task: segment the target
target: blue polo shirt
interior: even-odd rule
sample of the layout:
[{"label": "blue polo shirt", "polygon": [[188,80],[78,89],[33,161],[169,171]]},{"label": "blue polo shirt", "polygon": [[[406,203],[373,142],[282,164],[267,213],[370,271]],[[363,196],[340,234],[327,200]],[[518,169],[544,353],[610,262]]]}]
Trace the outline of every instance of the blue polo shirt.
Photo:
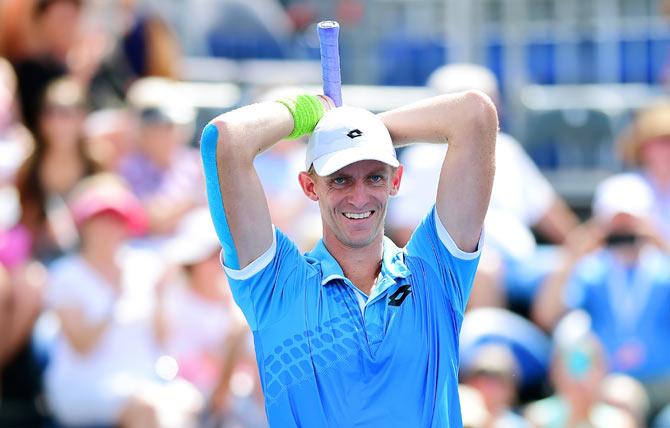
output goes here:
[{"label": "blue polo shirt", "polygon": [[458,342],[459,332],[479,257],[479,251],[468,253],[459,250],[437,217],[433,208],[416,230],[405,249],[399,249],[385,237],[381,273],[369,297],[356,288],[343,274],[342,270],[321,241],[309,254],[301,255],[295,245],[277,229],[272,246],[256,260],[242,270],[226,269],[235,300],[242,310],[253,332],[257,359],[269,423],[273,427],[462,427],[458,391]]},{"label": "blue polo shirt", "polygon": [[644,382],[670,377],[670,311],[670,257],[653,247],[644,247],[636,265],[625,268],[607,248],[584,258],[575,268],[564,291],[564,300],[568,308],[585,310],[591,317],[593,331],[600,339],[606,352],[610,370],[629,374]]}]

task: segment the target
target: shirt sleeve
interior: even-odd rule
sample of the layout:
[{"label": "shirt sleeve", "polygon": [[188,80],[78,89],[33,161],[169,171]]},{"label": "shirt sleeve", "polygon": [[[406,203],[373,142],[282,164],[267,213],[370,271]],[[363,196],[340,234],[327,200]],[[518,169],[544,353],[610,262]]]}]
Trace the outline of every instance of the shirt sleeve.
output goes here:
[{"label": "shirt sleeve", "polygon": [[306,282],[309,277],[316,274],[315,270],[309,265],[294,243],[278,229],[274,228],[273,242],[269,249],[246,267],[240,270],[233,269],[224,265],[234,299],[242,311],[252,330],[256,331],[273,324],[289,313],[292,307],[301,301],[298,296],[303,295]]},{"label": "shirt sleeve", "polygon": [[407,244],[407,256],[419,257],[433,269],[438,275],[446,293],[456,312],[462,316],[466,308],[481,253],[481,237],[476,251],[469,253],[459,249],[437,215],[434,205],[429,213],[417,228]]}]

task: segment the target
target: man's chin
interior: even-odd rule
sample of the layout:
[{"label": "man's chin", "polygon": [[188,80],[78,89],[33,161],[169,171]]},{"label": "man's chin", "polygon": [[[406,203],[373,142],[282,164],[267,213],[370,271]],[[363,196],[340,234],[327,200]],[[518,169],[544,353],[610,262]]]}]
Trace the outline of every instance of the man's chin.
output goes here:
[{"label": "man's chin", "polygon": [[375,241],[376,234],[367,232],[369,233],[362,235],[349,235],[345,236],[340,240],[344,245],[353,249],[357,249],[367,247]]}]

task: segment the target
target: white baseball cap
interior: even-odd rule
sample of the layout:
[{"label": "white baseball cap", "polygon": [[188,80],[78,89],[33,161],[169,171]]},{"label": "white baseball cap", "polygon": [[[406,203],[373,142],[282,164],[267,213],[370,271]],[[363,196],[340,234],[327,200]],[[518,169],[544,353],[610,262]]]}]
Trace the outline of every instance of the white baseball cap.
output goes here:
[{"label": "white baseball cap", "polygon": [[636,217],[644,218],[650,215],[654,201],[654,196],[650,188],[639,175],[632,173],[626,173],[613,176],[606,179],[598,185],[594,193],[592,205],[592,215],[604,222],[610,221],[615,215],[620,213],[627,214]]},{"label": "white baseball cap", "polygon": [[306,155],[306,169],[313,165],[316,172],[319,176],[327,176],[352,163],[364,160],[376,160],[387,164],[393,167],[398,167],[399,165],[389,132],[379,117],[365,109],[345,106],[328,111],[319,122],[309,138]]}]

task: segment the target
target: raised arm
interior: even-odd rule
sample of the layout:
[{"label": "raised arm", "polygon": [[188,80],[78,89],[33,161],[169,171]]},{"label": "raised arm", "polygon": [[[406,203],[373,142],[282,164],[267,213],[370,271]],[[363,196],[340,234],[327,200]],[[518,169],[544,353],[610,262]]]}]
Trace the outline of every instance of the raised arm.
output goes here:
[{"label": "raised arm", "polygon": [[531,319],[538,325],[547,331],[551,331],[569,308],[566,304],[565,291],[577,264],[587,255],[601,248],[605,237],[604,233],[595,223],[591,222],[579,226],[569,233],[563,246],[562,259],[557,269],[547,276],[537,293],[531,308]]},{"label": "raised arm", "polygon": [[[216,117],[204,129],[201,141],[201,150],[207,187],[208,199],[215,227],[223,248],[225,264],[231,268],[240,269],[245,267],[265,252],[272,244],[273,239],[271,219],[265,195],[253,165],[253,161],[256,156],[291,134],[294,128],[293,116],[287,107],[277,102],[264,102],[243,107]],[[319,100],[325,110],[331,106],[330,101],[324,97]]]},{"label": "raised arm", "polygon": [[495,145],[498,129],[497,111],[488,96],[478,91],[468,91],[434,97],[381,114],[382,119],[389,130],[395,144],[399,146],[413,142],[449,143],[449,148],[441,170],[436,199],[436,207],[439,218],[459,248],[464,251],[474,251],[478,243],[491,192],[495,168]]},{"label": "raised arm", "polygon": [[270,214],[262,187],[253,165],[254,157],[291,133],[293,121],[290,111],[280,104],[273,101],[246,106],[219,116],[212,120],[203,131],[201,143],[201,150],[205,172],[209,204],[216,230],[224,249],[225,264],[234,269],[241,269],[257,258],[271,246],[273,238]]}]

